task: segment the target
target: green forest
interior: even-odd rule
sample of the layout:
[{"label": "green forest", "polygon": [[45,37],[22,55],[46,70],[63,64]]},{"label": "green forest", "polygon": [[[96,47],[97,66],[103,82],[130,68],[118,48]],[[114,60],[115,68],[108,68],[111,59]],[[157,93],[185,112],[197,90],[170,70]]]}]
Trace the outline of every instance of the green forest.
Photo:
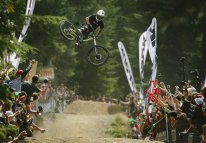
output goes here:
[{"label": "green forest", "polygon": [[[198,68],[200,75],[200,79],[204,81],[206,65],[206,1],[202,0],[195,1],[191,0],[104,0],[36,0],[34,11],[31,17],[31,23],[28,29],[24,41],[19,44],[17,40],[21,32],[24,23],[26,6],[26,1],[20,0],[4,0],[0,2],[0,48],[1,64],[3,64],[3,60],[6,55],[16,52],[21,59],[20,68],[24,67],[29,60],[36,59],[39,67],[53,66],[55,69],[55,78],[53,81],[53,85],[62,83],[66,85],[72,90],[83,96],[106,96],[116,98],[123,98],[131,91],[125,74],[117,44],[118,40],[124,43],[130,61],[137,88],[139,89],[140,78],[139,77],[139,71],[138,44],[140,35],[146,30],[155,16],[157,20],[157,60],[158,66],[157,75],[157,79],[171,85],[178,85],[184,78],[187,80],[195,81],[195,76],[189,73]],[[105,26],[103,33],[97,40],[98,45],[104,46],[109,50],[110,56],[109,60],[105,65],[98,67],[92,66],[87,60],[87,54],[93,44],[92,42],[83,43],[81,47],[75,47],[73,42],[66,40],[61,34],[59,30],[59,22],[68,18],[69,21],[83,23],[85,17],[96,13],[100,8],[106,12],[104,20]],[[146,60],[145,73],[145,86],[148,85],[151,72],[151,62],[148,55]],[[185,56],[184,71],[183,73],[183,66],[180,59]],[[1,68],[5,67],[1,65]]]}]

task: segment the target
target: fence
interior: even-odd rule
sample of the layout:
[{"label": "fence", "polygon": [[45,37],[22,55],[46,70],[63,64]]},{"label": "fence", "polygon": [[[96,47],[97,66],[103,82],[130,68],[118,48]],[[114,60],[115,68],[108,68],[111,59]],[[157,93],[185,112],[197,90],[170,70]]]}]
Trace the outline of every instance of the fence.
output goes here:
[{"label": "fence", "polygon": [[48,88],[46,93],[42,96],[40,96],[40,97],[34,108],[38,106],[42,106],[43,108],[43,112],[46,113],[63,113],[64,111],[64,107],[65,105],[70,103],[75,99],[76,95],[73,91],[68,89],[67,87],[62,84],[61,85],[55,88],[52,87]]},{"label": "fence", "polygon": [[[167,113],[165,116],[165,120],[160,121],[160,120],[154,124],[164,123],[165,124],[162,128],[162,130],[158,132],[156,136],[156,140],[161,141],[167,143],[201,143],[200,134],[198,131],[199,130],[196,130],[187,134],[182,134],[186,126],[189,127],[189,126],[186,125],[185,121],[181,121],[180,119],[175,120],[175,122],[173,123],[169,120]],[[172,126],[172,124],[176,124],[174,125],[176,126]]]}]

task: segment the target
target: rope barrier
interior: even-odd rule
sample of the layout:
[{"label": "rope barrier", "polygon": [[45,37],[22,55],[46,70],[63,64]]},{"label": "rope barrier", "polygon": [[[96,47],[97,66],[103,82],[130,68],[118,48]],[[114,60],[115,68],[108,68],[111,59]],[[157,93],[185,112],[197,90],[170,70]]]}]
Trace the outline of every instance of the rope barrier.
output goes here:
[{"label": "rope barrier", "polygon": [[151,124],[149,128],[150,128],[148,132],[151,133],[151,132],[156,126],[158,124],[167,116],[165,116],[159,120],[155,123],[153,123],[152,126]]}]

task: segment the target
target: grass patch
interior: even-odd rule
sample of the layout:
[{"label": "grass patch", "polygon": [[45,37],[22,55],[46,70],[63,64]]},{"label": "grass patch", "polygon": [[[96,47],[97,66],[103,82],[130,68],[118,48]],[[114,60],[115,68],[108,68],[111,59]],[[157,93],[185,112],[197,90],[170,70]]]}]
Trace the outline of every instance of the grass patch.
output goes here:
[{"label": "grass patch", "polygon": [[106,133],[111,135],[112,137],[119,138],[127,137],[129,131],[128,128],[128,124],[125,122],[124,121],[120,116],[118,116],[114,119],[116,120],[111,124],[111,126],[106,132]]},{"label": "grass patch", "polygon": [[18,133],[18,128],[15,126],[11,124],[7,125],[0,124],[0,141],[4,142],[7,141],[8,137],[11,136],[15,137]]}]

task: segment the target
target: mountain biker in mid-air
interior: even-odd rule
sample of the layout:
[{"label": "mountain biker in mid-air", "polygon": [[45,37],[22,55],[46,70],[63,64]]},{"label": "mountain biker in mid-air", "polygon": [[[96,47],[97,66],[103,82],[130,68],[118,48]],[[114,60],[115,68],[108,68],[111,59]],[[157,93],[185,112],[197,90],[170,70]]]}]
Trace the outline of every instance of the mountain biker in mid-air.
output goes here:
[{"label": "mountain biker in mid-air", "polygon": [[89,34],[91,34],[89,33],[95,30],[99,27],[99,30],[96,35],[96,38],[99,37],[102,32],[104,28],[104,24],[103,19],[105,15],[105,11],[103,10],[98,10],[96,14],[92,15],[89,16],[85,18],[86,22],[85,26],[84,24],[80,29],[77,30],[82,33],[83,36],[80,41],[74,44],[78,46],[81,42],[83,39],[87,39]]}]

